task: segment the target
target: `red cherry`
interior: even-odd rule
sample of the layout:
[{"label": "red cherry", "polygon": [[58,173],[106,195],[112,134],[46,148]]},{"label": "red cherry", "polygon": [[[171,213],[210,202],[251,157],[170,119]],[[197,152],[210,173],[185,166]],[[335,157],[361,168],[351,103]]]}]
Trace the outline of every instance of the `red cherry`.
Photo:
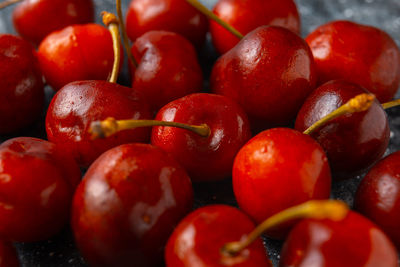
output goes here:
[{"label": "red cherry", "polygon": [[95,24],[88,24],[84,25],[76,25],[67,27],[60,31],[54,32],[45,38],[40,44],[38,53],[40,65],[47,82],[54,90],[58,90],[62,87],[70,82],[84,80],[106,80],[109,76],[112,70],[114,58],[113,49],[113,42],[110,34],[105,27]]},{"label": "red cherry", "polygon": [[318,28],[307,37],[306,40],[310,46],[313,53],[317,69],[319,84],[322,84],[331,80],[338,79],[344,79],[359,84],[377,96],[378,100],[383,103],[393,98],[400,85],[400,51],[393,39],[386,33],[379,29],[370,26],[362,25],[347,21],[333,21]]},{"label": "red cherry", "polygon": [[177,34],[163,31],[151,31],[138,38],[135,42],[132,48],[132,52],[139,64],[137,68],[133,70],[132,74],[133,78],[132,84],[133,88],[143,92],[155,111],[157,111],[163,106],[176,99],[192,93],[198,92],[202,89],[203,83],[203,78],[202,71],[199,65],[196,52],[192,44],[184,38]]},{"label": "red cherry", "polygon": [[133,41],[140,36],[149,31],[156,30],[162,30],[175,32],[183,36],[192,42],[197,47],[201,47],[205,40],[206,34],[208,30],[208,21],[205,16],[190,5],[184,0],[131,0],[127,14],[126,23],[127,33],[130,39]]},{"label": "red cherry", "polygon": [[20,129],[34,122],[40,116],[44,103],[44,93],[41,73],[39,69],[35,51],[29,43],[18,37],[6,34],[0,35],[0,122],[0,134],[10,133]]},{"label": "red cherry", "polygon": [[[259,223],[271,216],[285,209],[312,199],[326,199],[330,197],[331,180],[330,171],[326,155],[320,145],[309,136],[288,128],[276,128],[262,132],[254,137],[240,150],[235,159],[232,174],[235,197],[241,209]],[[268,231],[268,235],[280,239],[284,234],[283,229],[275,232]]]},{"label": "red cherry", "polygon": [[[334,119],[318,130],[310,135],[323,147],[327,154],[331,168],[335,173],[335,177],[340,178],[348,178],[360,173],[370,167],[378,160],[382,157],[389,143],[390,133],[389,125],[386,112],[376,99],[367,111],[350,114]],[[326,83],[311,93],[303,105],[297,117],[295,127],[298,131],[303,131],[322,118],[358,94],[367,93],[367,91],[358,85],[348,82],[339,80]]]},{"label": "red cherry", "polygon": [[[218,17],[232,26],[237,30],[244,35],[260,26],[267,25],[280,26],[288,29],[298,34],[300,33],[300,20],[298,11],[296,5],[293,0],[219,0],[214,7],[213,11]],[[210,26],[210,30],[213,43],[219,53],[225,53],[235,46],[239,41],[239,39],[230,33],[217,23],[211,19]]]},{"label": "red cherry", "polygon": [[[230,97],[239,103],[244,109],[252,122],[253,128],[266,128],[267,126],[288,124],[294,118],[307,96],[314,89],[316,78],[311,51],[305,41],[292,32],[283,28],[271,26],[264,26],[256,29],[244,37],[240,43],[218,59],[213,68],[211,79],[211,87],[213,92]],[[261,127],[257,127],[259,123]]]},{"label": "red cherry", "polygon": [[285,243],[281,252],[280,263],[281,267],[311,266],[338,267],[336,266],[351,267],[384,266],[386,267],[398,266],[398,258],[397,253],[393,245],[383,232],[368,220],[354,212],[350,212],[344,219],[337,221],[326,219],[322,220],[312,219],[306,219],[296,225],[290,233]]},{"label": "red cherry", "polygon": [[65,151],[71,153],[80,165],[87,167],[99,156],[104,152],[111,148],[125,143],[142,142],[148,141],[150,136],[150,130],[147,128],[139,128],[119,133],[106,139],[102,139],[92,140],[89,129],[93,121],[106,119],[108,117],[117,117],[123,119],[151,119],[151,115],[150,110],[142,95],[134,89],[103,81],[82,81],[68,84],[56,93],[51,102],[47,112],[46,121],[46,131],[49,140],[59,145]]},{"label": "red cherry", "polygon": [[165,256],[166,266],[171,267],[196,266],[201,267],[211,266],[213,267],[222,266],[249,267],[254,266],[258,267],[265,266],[272,266],[266,255],[261,239],[257,240],[248,247],[236,255],[227,255],[220,251],[228,242],[240,240],[255,228],[254,223],[243,213],[235,208],[224,205],[213,205],[198,209],[190,214],[182,220],[169,239],[166,247]]},{"label": "red cherry", "polygon": [[356,194],[355,201],[355,205],[356,209],[377,224],[391,238],[398,248],[400,248],[400,163],[400,152],[398,151],[383,159],[370,170],[361,183]]},{"label": "red cherry", "polygon": [[196,125],[205,124],[210,128],[211,132],[208,137],[202,137],[186,130],[170,127],[153,127],[151,142],[155,145],[172,154],[177,160],[187,171],[192,179],[199,181],[211,181],[225,178],[230,175],[234,158],[239,150],[251,136],[249,123],[243,110],[235,103],[231,100],[225,97],[216,95],[201,93],[203,94],[193,94],[174,101],[168,104],[161,109],[156,116],[156,120],[165,121],[172,121]]},{"label": "red cherry", "polygon": [[94,8],[92,0],[24,0],[13,10],[13,21],[15,29],[21,36],[37,45],[49,34],[56,30],[60,30],[69,25],[89,23],[93,21]]},{"label": "red cherry", "polygon": [[16,251],[12,244],[8,242],[2,241],[0,241],[0,267],[19,267],[20,265],[18,260]]},{"label": "red cherry", "polygon": [[19,137],[7,141],[0,145],[0,228],[0,235],[4,238],[15,241],[29,242],[46,239],[59,232],[69,219],[69,210],[74,190],[80,180],[80,170],[72,158],[64,151],[47,141],[26,137]]},{"label": "red cherry", "polygon": [[127,144],[112,149],[103,154],[89,169],[77,190],[74,197],[72,216],[72,226],[77,244],[84,256],[92,266],[153,266],[161,260],[164,247],[169,236],[180,219],[188,213],[192,207],[193,193],[189,177],[174,159],[157,147],[145,144]]}]

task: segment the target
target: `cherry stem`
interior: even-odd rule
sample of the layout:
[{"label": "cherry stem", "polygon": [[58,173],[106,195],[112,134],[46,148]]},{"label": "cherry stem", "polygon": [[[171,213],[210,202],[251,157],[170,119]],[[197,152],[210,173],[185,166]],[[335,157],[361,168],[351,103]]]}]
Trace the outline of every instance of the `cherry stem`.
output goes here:
[{"label": "cherry stem", "polygon": [[103,24],[105,24],[108,28],[111,34],[113,43],[114,57],[114,62],[112,70],[112,72],[108,81],[111,83],[116,83],[117,81],[119,71],[121,54],[120,47],[120,41],[119,26],[119,22],[117,18],[114,14],[107,12],[103,11],[105,12],[102,12],[103,20]]},{"label": "cherry stem", "polygon": [[369,109],[375,99],[374,95],[365,93],[356,96],[337,109],[327,115],[312,125],[302,133],[309,135],[323,126],[330,121],[338,117],[346,114],[351,113],[361,112]]},{"label": "cherry stem", "polygon": [[175,127],[185,129],[193,132],[197,134],[202,137],[208,137],[211,133],[209,126],[205,124],[202,124],[198,126],[194,125],[190,125],[182,123],[166,121],[148,120],[116,120],[113,118],[107,118],[106,120],[100,121],[93,121],[88,132],[91,134],[92,139],[103,138],[108,137],[120,131],[142,127],[160,126],[164,126]]},{"label": "cherry stem", "polygon": [[335,221],[339,221],[343,219],[347,216],[349,209],[347,205],[344,202],[336,200],[312,200],[296,206],[289,208],[270,217],[257,227],[244,239],[240,241],[227,243],[222,247],[221,252],[227,255],[234,256],[254,242],[256,240],[266,231],[290,221],[297,219],[304,219],[308,218],[317,219],[329,219]]},{"label": "cherry stem", "polygon": [[400,105],[400,99],[398,99],[388,102],[382,104],[383,109],[387,109],[398,106]]},{"label": "cherry stem", "polygon": [[186,0],[186,1],[202,13],[210,19],[214,20],[217,23],[234,35],[238,38],[241,39],[243,38],[243,35],[231,25],[221,19],[206,7],[201,3],[197,0]]},{"label": "cherry stem", "polygon": [[0,9],[2,9],[14,4],[23,1],[21,0],[6,0],[0,3]]},{"label": "cherry stem", "polygon": [[127,55],[128,58],[131,63],[134,67],[138,67],[138,63],[132,54],[130,47],[129,40],[126,30],[122,13],[121,2],[121,0],[116,0],[116,4],[117,14],[120,22],[120,26],[123,39],[123,44],[125,48]]}]

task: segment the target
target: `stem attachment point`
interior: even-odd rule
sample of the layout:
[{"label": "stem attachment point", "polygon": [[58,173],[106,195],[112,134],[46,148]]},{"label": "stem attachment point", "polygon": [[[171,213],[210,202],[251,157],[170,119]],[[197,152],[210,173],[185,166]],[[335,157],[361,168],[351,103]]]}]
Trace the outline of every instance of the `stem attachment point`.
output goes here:
[{"label": "stem attachment point", "polygon": [[112,37],[113,43],[114,56],[114,60],[112,72],[109,79],[109,82],[114,83],[118,82],[117,81],[119,71],[121,55],[120,39],[119,28],[119,21],[115,15],[111,13],[103,11],[102,14],[103,23],[108,27]]}]

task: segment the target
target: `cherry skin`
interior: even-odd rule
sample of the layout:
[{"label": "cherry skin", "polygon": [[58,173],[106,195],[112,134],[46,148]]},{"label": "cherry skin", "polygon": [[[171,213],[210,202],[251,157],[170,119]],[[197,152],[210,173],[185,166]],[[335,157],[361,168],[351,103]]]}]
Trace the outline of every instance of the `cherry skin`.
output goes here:
[{"label": "cherry skin", "polygon": [[4,239],[21,242],[29,242],[47,239],[60,231],[69,219],[71,202],[74,191],[80,180],[81,176],[80,170],[72,157],[52,143],[40,139],[25,137],[19,137],[7,141],[0,145],[0,175],[1,179],[0,192],[0,236]]},{"label": "cherry skin", "polygon": [[[288,128],[274,128],[260,133],[254,137],[240,150],[235,159],[232,173],[234,194],[241,209],[259,223],[279,212],[288,208],[313,199],[326,199],[330,197],[331,179],[330,171],[326,155],[320,145],[309,136]],[[268,231],[267,235],[276,238],[281,238],[286,234],[283,228],[276,231]]]},{"label": "cherry skin", "polygon": [[207,124],[212,132],[208,137],[202,137],[189,131],[172,127],[153,127],[151,139],[152,144],[161,148],[174,156],[177,160],[186,170],[191,178],[196,181],[213,181],[222,179],[230,176],[231,171],[234,158],[239,150],[251,137],[250,126],[247,118],[243,110],[235,103],[231,100],[223,96],[201,93],[187,96],[174,101],[168,104],[161,109],[156,116],[155,120],[180,122],[195,125]]},{"label": "cherry skin", "polygon": [[27,41],[15,36],[1,33],[0,38],[0,130],[0,134],[11,133],[31,124],[39,117],[44,105],[44,92],[42,78],[37,59],[36,53],[31,45]]},{"label": "cherry skin", "polygon": [[[213,12],[220,18],[232,26],[242,34],[245,35],[260,26],[267,25],[280,26],[288,29],[299,35],[300,31],[300,17],[296,5],[293,0],[270,0],[266,1],[262,0],[219,0],[213,8]],[[210,21],[210,31],[213,43],[219,53],[224,54],[235,46],[240,40],[214,21]]]},{"label": "cherry skin", "polygon": [[169,239],[166,247],[165,256],[166,267],[178,267],[191,266],[204,267],[209,266],[216,267],[220,266],[249,267],[253,266],[262,267],[272,266],[266,255],[261,239],[259,239],[237,255],[231,256],[220,251],[226,243],[239,240],[249,233],[256,227],[249,217],[237,209],[226,205],[211,205],[196,210],[184,218],[177,227]]},{"label": "cherry skin", "polygon": [[132,0],[129,6],[126,19],[126,27],[128,36],[132,41],[149,31],[156,30],[161,30],[175,32],[183,36],[192,42],[196,47],[200,47],[204,44],[208,27],[208,22],[207,18],[184,0]]},{"label": "cherry skin", "polygon": [[355,201],[355,208],[361,213],[378,225],[392,240],[399,249],[400,247],[400,231],[399,227],[400,223],[400,152],[398,151],[388,156],[382,160],[371,169],[362,181],[356,194]]},{"label": "cherry skin", "polygon": [[70,82],[85,80],[107,80],[112,70],[114,59],[113,44],[111,36],[109,32],[105,27],[95,24],[87,24],[83,25],[74,25],[52,33],[45,38],[41,43],[38,51],[40,66],[48,84],[55,90],[59,89]]},{"label": "cherry skin", "polygon": [[[349,178],[364,171],[381,158],[387,148],[390,137],[390,130],[386,112],[376,99],[367,111],[350,114],[336,118],[310,135],[323,147],[327,154],[332,170],[335,174],[335,178]],[[358,85],[342,80],[335,80],[322,85],[309,96],[303,105],[296,119],[295,128],[300,131],[303,131],[322,118],[339,107],[358,94],[367,93],[367,91]]]},{"label": "cherry skin", "polygon": [[316,81],[315,69],[311,52],[304,40],[292,32],[283,28],[271,26],[264,26],[258,28],[247,35],[232,49],[218,59],[213,68],[210,81],[212,90],[215,93],[227,96],[235,100],[243,107],[252,123],[252,127],[264,129],[274,125],[286,125],[295,117],[305,99],[314,88]]},{"label": "cherry skin", "polygon": [[174,100],[192,93],[198,92],[202,89],[203,83],[203,75],[197,59],[197,55],[195,49],[191,43],[181,36],[172,32],[158,31],[151,31],[136,39],[132,49],[132,53],[137,60],[139,65],[132,73],[133,78],[132,85],[135,89],[142,91],[155,111],[158,111],[161,107]]},{"label": "cherry skin", "polygon": [[142,142],[148,141],[150,137],[150,129],[146,128],[139,128],[118,133],[108,138],[92,140],[89,130],[91,123],[98,120],[103,120],[109,117],[117,117],[123,119],[151,119],[151,113],[148,105],[141,94],[133,89],[116,84],[103,81],[82,81],[71,83],[63,87],[53,98],[48,109],[46,119],[46,131],[49,140],[57,144],[65,151],[72,154],[76,161],[83,167],[87,167],[99,156],[104,152],[111,148],[125,143]]},{"label": "cherry skin", "polygon": [[297,224],[290,233],[281,251],[280,264],[281,267],[292,266],[290,267],[303,266],[334,267],[338,266],[349,267],[383,266],[392,267],[398,266],[398,258],[397,253],[392,243],[380,229],[367,219],[354,212],[350,212],[344,219],[339,221],[310,219],[304,220]]},{"label": "cherry skin", "polygon": [[320,85],[331,80],[342,79],[359,84],[375,95],[381,103],[386,102],[392,99],[400,86],[400,51],[393,39],[386,33],[381,30],[376,28],[347,21],[333,21],[318,28],[306,38],[307,43],[309,44],[314,56]]},{"label": "cherry skin", "polygon": [[89,169],[75,193],[72,214],[72,226],[77,244],[86,260],[93,266],[154,266],[162,260],[163,250],[169,236],[178,222],[191,210],[193,199],[193,192],[190,180],[183,168],[170,156],[159,148],[146,144],[127,144],[112,149],[103,154]]},{"label": "cherry skin", "polygon": [[48,35],[54,31],[63,29],[65,27],[75,24],[83,24],[92,22],[94,19],[94,8],[92,0],[24,0],[13,10],[13,21],[16,31],[25,39],[37,45]]},{"label": "cherry skin", "polygon": [[0,241],[0,267],[18,267],[20,266],[15,248],[13,247],[12,243],[4,241]]}]

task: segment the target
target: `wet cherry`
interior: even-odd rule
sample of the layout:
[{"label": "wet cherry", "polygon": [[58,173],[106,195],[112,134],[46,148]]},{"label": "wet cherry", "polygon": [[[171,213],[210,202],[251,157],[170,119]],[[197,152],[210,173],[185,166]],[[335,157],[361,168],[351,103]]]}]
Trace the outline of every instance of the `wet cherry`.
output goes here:
[{"label": "wet cherry", "polygon": [[147,144],[127,144],[109,150],[96,160],[89,169],[74,196],[72,216],[72,227],[78,247],[87,261],[93,266],[156,266],[160,263],[164,247],[169,236],[178,222],[189,212],[192,206],[193,194],[190,180],[183,168],[169,155],[158,148]]},{"label": "wet cherry", "polygon": [[393,98],[399,87],[400,83],[400,51],[393,39],[388,34],[381,30],[374,27],[363,25],[348,21],[333,21],[318,28],[305,39],[310,46],[313,53],[317,69],[319,84],[322,84],[331,80],[342,79],[359,84],[377,96],[378,100],[382,103],[388,101]]},{"label": "wet cherry", "polygon": [[13,247],[12,243],[5,241],[0,241],[0,266],[3,267],[18,267],[20,266],[15,248]]}]

